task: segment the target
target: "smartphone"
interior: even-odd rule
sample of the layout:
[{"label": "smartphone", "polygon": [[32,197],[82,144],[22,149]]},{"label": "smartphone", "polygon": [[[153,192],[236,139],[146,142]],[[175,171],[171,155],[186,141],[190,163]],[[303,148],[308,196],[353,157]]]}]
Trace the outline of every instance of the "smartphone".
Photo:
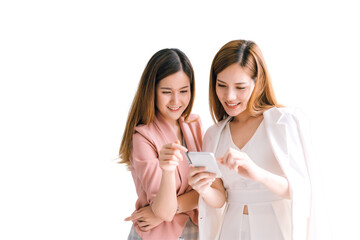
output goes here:
[{"label": "smartphone", "polygon": [[192,165],[197,167],[202,166],[206,167],[206,171],[213,173],[215,173],[217,178],[219,178],[222,176],[217,164],[216,159],[213,153],[211,152],[187,152],[186,155],[188,159],[187,159],[189,164],[193,164]]}]

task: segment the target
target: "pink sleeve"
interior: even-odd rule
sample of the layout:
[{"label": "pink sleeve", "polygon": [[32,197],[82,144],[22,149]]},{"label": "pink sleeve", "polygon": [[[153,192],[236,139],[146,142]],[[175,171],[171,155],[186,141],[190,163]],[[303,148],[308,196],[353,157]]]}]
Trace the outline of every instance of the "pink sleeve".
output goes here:
[{"label": "pink sleeve", "polygon": [[160,185],[162,173],[161,169],[159,166],[158,154],[156,149],[154,145],[149,142],[145,137],[138,133],[133,134],[133,146],[131,162],[136,177],[138,181],[135,181],[135,184],[141,184],[141,186],[136,186],[138,190],[141,187],[146,194],[147,199],[146,199],[148,203],[152,204],[153,199],[155,198],[158,192]]}]

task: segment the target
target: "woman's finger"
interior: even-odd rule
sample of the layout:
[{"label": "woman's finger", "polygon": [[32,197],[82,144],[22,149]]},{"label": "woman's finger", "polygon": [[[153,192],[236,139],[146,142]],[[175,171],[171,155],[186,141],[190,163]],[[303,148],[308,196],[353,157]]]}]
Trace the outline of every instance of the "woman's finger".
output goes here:
[{"label": "woman's finger", "polygon": [[178,161],[176,162],[182,161],[183,158],[181,154],[178,151],[178,154],[168,155],[170,156],[164,156],[159,159],[163,161],[165,160],[166,161]]},{"label": "woman's finger", "polygon": [[206,172],[206,167],[195,167],[192,165],[190,165],[190,171],[189,173],[191,177],[192,177],[197,174],[202,172]]},{"label": "woman's finger", "polygon": [[205,185],[209,183],[211,183],[215,181],[215,178],[203,178],[196,182],[196,184],[195,184],[197,188],[200,188]]},{"label": "woman's finger", "polygon": [[188,150],[187,148],[181,145],[179,141],[177,141],[173,143],[169,143],[162,146],[162,149],[177,149],[184,152],[187,152]]},{"label": "woman's finger", "polygon": [[179,150],[175,150],[171,149],[169,150],[165,150],[160,153],[160,158],[163,159],[167,160],[173,158],[174,156],[180,161],[184,160],[183,159],[183,156]]},{"label": "woman's finger", "polygon": [[182,161],[183,160],[183,156],[180,151],[175,151],[175,156],[177,157],[179,161]]},{"label": "woman's finger", "polygon": [[201,192],[202,189],[205,189],[211,187],[211,186],[213,183],[213,181],[208,181],[210,182],[205,183],[201,186],[199,186],[198,190],[199,188]]},{"label": "woman's finger", "polygon": [[189,183],[193,188],[197,188],[202,185],[206,182],[213,182],[216,178],[216,174],[207,172],[203,172],[198,174],[193,177],[189,178]]},{"label": "woman's finger", "polygon": [[183,146],[178,142],[176,144],[176,142],[174,143],[166,144],[166,146],[165,144],[166,148],[174,149],[175,151],[175,149],[179,150],[183,152],[187,152],[188,150],[187,148]]},{"label": "woman's finger", "polygon": [[139,210],[135,211],[134,211],[131,216],[128,217],[123,220],[127,221],[130,221],[137,220],[142,217],[141,212],[142,209]]},{"label": "woman's finger", "polygon": [[220,157],[215,160],[218,162],[223,163],[224,159],[223,157]]},{"label": "woman's finger", "polygon": [[141,227],[139,227],[141,231],[146,232],[150,230],[151,228],[152,230],[152,226],[148,225]]},{"label": "woman's finger", "polygon": [[144,227],[149,225],[149,223],[145,221],[139,221],[137,222],[139,227]]},{"label": "woman's finger", "polygon": [[216,174],[208,172],[200,172],[202,173],[198,173],[197,175],[194,175],[193,180],[195,182],[202,181],[200,180],[207,179],[214,179],[216,176]]},{"label": "woman's finger", "polygon": [[132,216],[128,216],[130,217],[127,217],[123,220],[126,221],[132,221],[133,220]]},{"label": "woman's finger", "polygon": [[193,186],[193,190],[194,189],[198,192],[200,193],[209,188],[210,188],[213,183],[213,180],[211,179],[206,179],[206,180],[198,182],[198,183]]}]

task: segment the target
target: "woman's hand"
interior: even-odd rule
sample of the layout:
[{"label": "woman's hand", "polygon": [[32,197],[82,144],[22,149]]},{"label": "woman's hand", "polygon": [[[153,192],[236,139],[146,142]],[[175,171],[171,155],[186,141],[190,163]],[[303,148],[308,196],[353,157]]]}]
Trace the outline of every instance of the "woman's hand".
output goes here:
[{"label": "woman's hand", "polygon": [[163,220],[155,216],[150,206],[147,206],[135,211],[134,211],[130,217],[125,218],[125,221],[134,221],[134,224],[138,225],[141,231],[145,231],[145,232],[150,230],[157,226],[163,222]]},{"label": "woman's hand", "polygon": [[235,171],[242,176],[259,182],[263,179],[265,174],[265,170],[260,167],[253,162],[246,153],[245,153],[231,148],[230,147],[224,156],[217,159],[220,163]]},{"label": "woman's hand", "polygon": [[216,175],[215,173],[206,172],[206,168],[204,167],[195,167],[192,165],[190,165],[190,170],[188,180],[189,185],[201,195],[208,190],[209,190],[213,182],[215,181]]},{"label": "woman's hand", "polygon": [[175,170],[179,163],[179,161],[182,161],[183,159],[181,152],[187,152],[188,150],[180,144],[178,140],[174,143],[164,144],[159,153],[159,162],[160,168],[164,171],[170,171],[168,172],[175,171]]}]

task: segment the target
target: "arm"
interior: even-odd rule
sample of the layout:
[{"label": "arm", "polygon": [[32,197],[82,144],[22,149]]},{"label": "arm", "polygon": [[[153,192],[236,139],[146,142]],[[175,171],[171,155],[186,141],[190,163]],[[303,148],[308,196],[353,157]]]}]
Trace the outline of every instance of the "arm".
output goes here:
[{"label": "arm", "polygon": [[226,154],[222,157],[218,159],[222,164],[235,171],[242,176],[246,177],[255,181],[257,181],[265,185],[269,190],[282,197],[289,199],[290,197],[289,185],[288,180],[284,177],[274,174],[256,165],[249,157],[246,153],[235,150],[230,147]]},{"label": "arm", "polygon": [[[177,164],[177,158],[172,159],[173,154],[162,151],[161,150],[159,155],[154,145],[145,137],[139,133],[135,133],[133,137],[133,147],[131,163],[133,168],[133,173],[136,186],[137,184],[137,189],[140,189],[145,192],[146,199],[140,199],[137,208],[139,208],[150,205],[154,214],[163,220],[172,220],[177,208],[176,194],[174,174]],[[169,152],[174,152],[176,151],[170,148]],[[181,156],[178,152],[177,154]]]},{"label": "arm", "polygon": [[261,177],[258,181],[267,187],[269,190],[283,198],[290,199],[289,183],[287,179],[287,178],[274,174],[261,168],[259,169],[264,172],[261,175]]},{"label": "arm", "polygon": [[[142,231],[149,231],[163,222],[163,220],[157,217],[153,212],[151,206],[147,206],[142,208],[138,210],[134,211],[130,217],[125,218],[125,221],[135,221],[136,223]],[[192,210],[197,207],[199,194],[194,190],[192,190],[188,192],[183,194],[182,195],[177,197],[178,206],[179,210],[177,213],[187,212]]]},{"label": "arm", "polygon": [[205,167],[195,167],[191,165],[190,170],[189,179],[189,183],[200,195],[209,206],[216,208],[221,208],[226,201],[226,193],[221,180],[222,179],[216,178],[216,174],[207,172]]},{"label": "arm", "polygon": [[190,211],[196,208],[197,208],[199,195],[195,190],[191,190],[191,191],[185,193],[177,197],[178,209],[179,209],[177,213],[182,213]]},{"label": "arm", "polygon": [[158,193],[153,201],[153,203],[151,206],[152,210],[156,216],[165,221],[171,221],[173,218],[176,212],[177,206],[176,194],[175,173],[174,171],[163,171],[160,186]]},{"label": "arm", "polygon": [[177,200],[176,187],[175,176],[177,167],[180,161],[182,161],[182,156],[180,151],[186,151],[188,150],[177,142],[164,145],[160,151],[159,158],[159,163],[162,170],[162,176],[159,190],[154,200],[153,199],[152,209],[155,215],[162,219],[166,221],[171,221],[176,213],[178,205]]}]

